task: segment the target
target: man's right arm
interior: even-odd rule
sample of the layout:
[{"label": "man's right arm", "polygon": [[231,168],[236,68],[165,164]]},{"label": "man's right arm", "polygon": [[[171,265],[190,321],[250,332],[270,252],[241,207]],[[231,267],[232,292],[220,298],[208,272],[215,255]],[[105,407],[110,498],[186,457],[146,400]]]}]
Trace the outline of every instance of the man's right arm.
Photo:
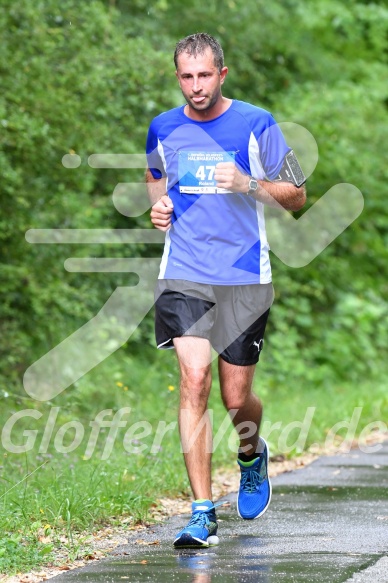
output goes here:
[{"label": "man's right arm", "polygon": [[150,215],[152,224],[160,230],[167,231],[171,225],[171,215],[173,211],[173,204],[166,192],[166,176],[159,179],[154,178],[149,168],[146,173],[146,180],[148,195],[152,206]]}]

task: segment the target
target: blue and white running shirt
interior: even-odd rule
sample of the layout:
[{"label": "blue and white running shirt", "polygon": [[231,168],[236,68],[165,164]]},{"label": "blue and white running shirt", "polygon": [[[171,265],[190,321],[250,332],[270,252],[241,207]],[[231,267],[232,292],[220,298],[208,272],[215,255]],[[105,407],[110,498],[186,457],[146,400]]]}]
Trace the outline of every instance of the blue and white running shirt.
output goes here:
[{"label": "blue and white running shirt", "polygon": [[240,170],[259,179],[273,179],[278,176],[285,156],[290,150],[272,115],[265,110],[241,101],[234,100],[228,110],[216,118],[206,122],[193,121],[184,114],[184,105],[156,116],[150,125],[146,148],[149,167],[155,179],[167,176],[167,190],[174,206],[171,229],[166,233],[165,246],[159,275],[159,279],[180,279],[216,285],[233,285],[267,283],[271,281],[269,250],[265,229],[263,204],[249,196],[218,189],[213,177],[216,163],[233,160]]}]

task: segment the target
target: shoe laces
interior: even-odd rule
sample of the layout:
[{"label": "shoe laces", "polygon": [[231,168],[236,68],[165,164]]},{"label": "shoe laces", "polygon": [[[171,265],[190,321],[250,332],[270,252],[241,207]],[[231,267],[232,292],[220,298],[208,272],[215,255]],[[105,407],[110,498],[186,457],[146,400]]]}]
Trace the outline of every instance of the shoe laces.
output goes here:
[{"label": "shoe laces", "polygon": [[264,462],[263,458],[261,458],[261,463],[254,467],[243,467],[241,478],[241,489],[245,492],[252,493],[260,489],[261,484],[263,483],[266,478],[266,473],[262,474],[262,470]]},{"label": "shoe laces", "polygon": [[203,527],[208,525],[211,521],[209,518],[208,514],[214,511],[217,507],[228,503],[226,502],[220,502],[205,510],[194,511],[190,520],[187,526],[191,526],[196,525]]},{"label": "shoe laces", "polygon": [[187,526],[192,526],[194,525],[203,527],[208,525],[210,522],[210,520],[208,516],[208,512],[213,510],[213,508],[208,509],[210,510],[194,512]]}]

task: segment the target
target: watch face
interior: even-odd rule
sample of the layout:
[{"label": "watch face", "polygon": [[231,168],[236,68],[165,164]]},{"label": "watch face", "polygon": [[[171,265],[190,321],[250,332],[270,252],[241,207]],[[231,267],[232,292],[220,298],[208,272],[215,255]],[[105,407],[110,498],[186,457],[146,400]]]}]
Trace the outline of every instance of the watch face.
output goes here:
[{"label": "watch face", "polygon": [[255,191],[257,189],[258,183],[255,179],[251,179],[249,183],[249,190],[251,191]]}]

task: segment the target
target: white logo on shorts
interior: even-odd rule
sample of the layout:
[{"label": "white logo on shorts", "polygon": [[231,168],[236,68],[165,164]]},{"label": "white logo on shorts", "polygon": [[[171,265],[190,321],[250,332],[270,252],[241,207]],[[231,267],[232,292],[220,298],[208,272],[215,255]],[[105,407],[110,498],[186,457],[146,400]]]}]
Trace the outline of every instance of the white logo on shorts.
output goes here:
[{"label": "white logo on shorts", "polygon": [[258,350],[258,352],[260,352],[262,348],[264,340],[265,339],[259,339],[261,340],[257,343],[256,341],[253,342],[253,346],[256,346]]}]

